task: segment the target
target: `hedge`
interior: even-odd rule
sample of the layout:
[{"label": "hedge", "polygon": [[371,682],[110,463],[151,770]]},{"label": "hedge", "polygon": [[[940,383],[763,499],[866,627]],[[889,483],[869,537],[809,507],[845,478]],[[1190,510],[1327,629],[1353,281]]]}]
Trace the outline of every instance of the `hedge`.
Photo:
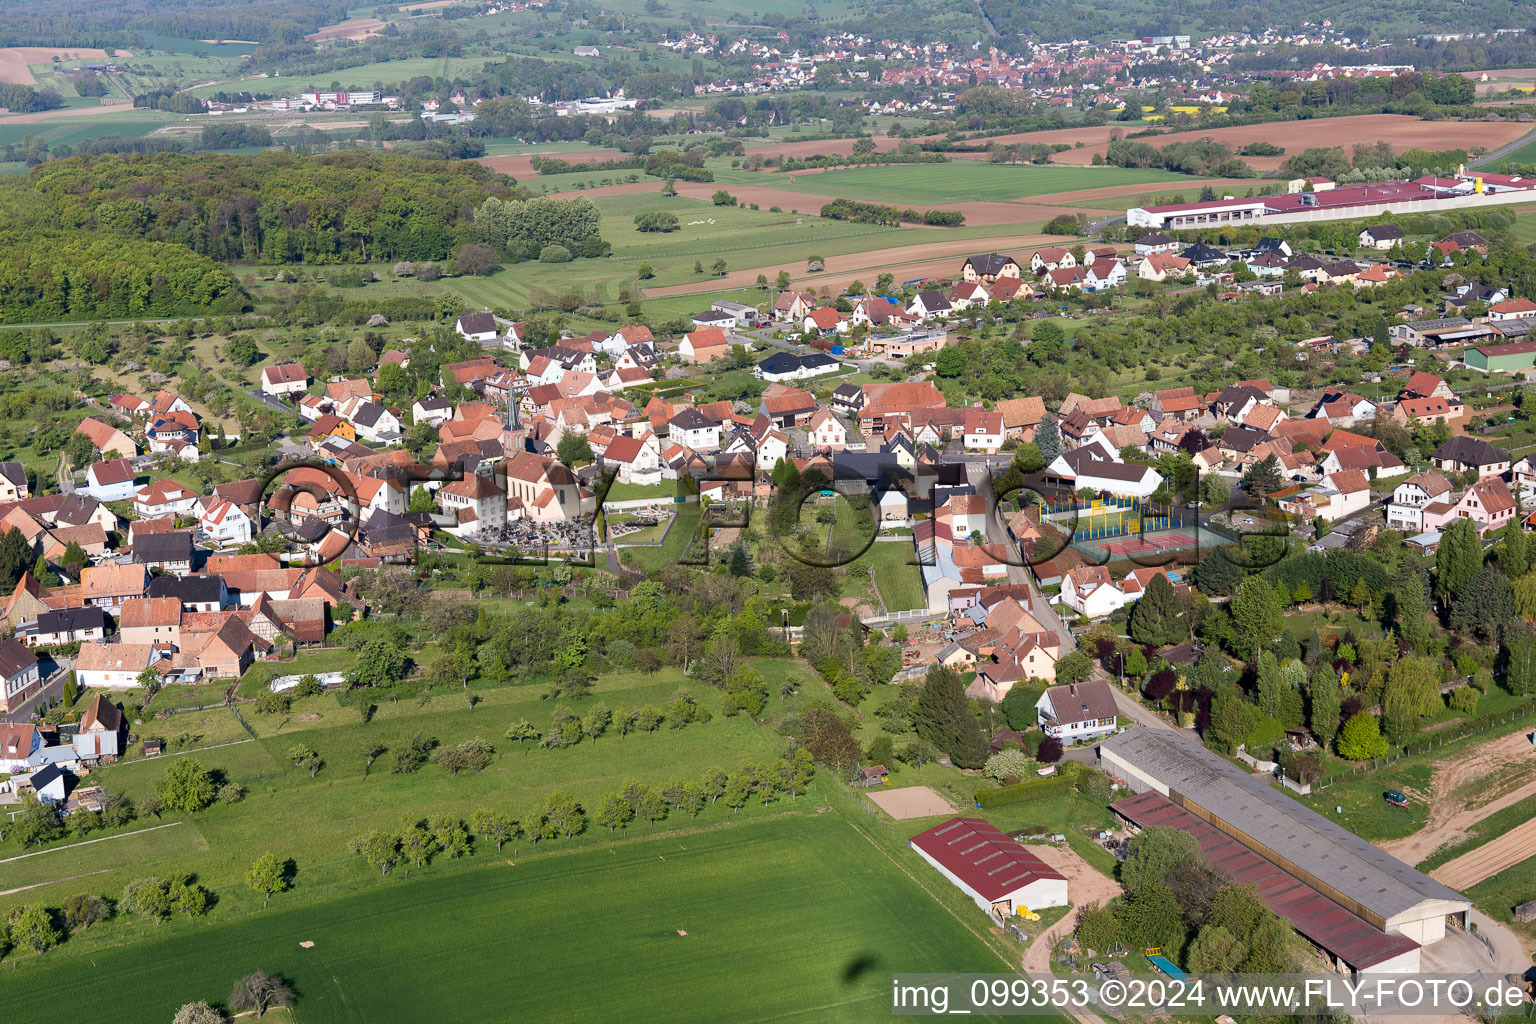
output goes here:
[{"label": "hedge", "polygon": [[974,796],[980,808],[998,807],[1063,795],[1071,790],[1072,784],[1070,780],[1060,775],[1027,780],[1004,786],[978,790]]}]

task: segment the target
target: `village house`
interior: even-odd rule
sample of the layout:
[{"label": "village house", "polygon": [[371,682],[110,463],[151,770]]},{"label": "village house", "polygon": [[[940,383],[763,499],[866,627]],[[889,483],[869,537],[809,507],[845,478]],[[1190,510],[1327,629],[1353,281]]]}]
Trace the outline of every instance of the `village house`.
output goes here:
[{"label": "village house", "polygon": [[105,613],[99,608],[66,608],[42,612],[33,623],[25,623],[16,629],[16,639],[30,647],[46,647],[72,643],[98,641],[104,638],[108,624]]},{"label": "village house", "polygon": [[1071,250],[1064,247],[1048,247],[1036,251],[1031,255],[1030,266],[1031,272],[1037,277],[1051,270],[1077,267],[1077,261]]},{"label": "village house", "polygon": [[823,406],[817,409],[811,418],[809,425],[809,435],[812,445],[822,451],[841,451],[846,448],[848,436],[846,427],[828,407]]},{"label": "village house", "polygon": [[480,474],[470,473],[441,487],[436,495],[445,514],[455,516],[457,520],[456,533],[471,536],[489,536],[504,528],[507,520],[508,504],[506,492]]},{"label": "village house", "polygon": [[304,392],[309,384],[309,375],[301,363],[289,363],[263,368],[261,375],[261,389],[263,393],[274,396],[279,396]]},{"label": "village house", "polygon": [[1450,438],[1430,455],[1432,467],[1448,474],[1458,474],[1474,470],[1480,477],[1501,476],[1511,469],[1511,459],[1509,454],[1485,441],[1463,435]]},{"label": "village house", "polygon": [[92,464],[86,471],[87,483],[81,491],[100,501],[122,501],[131,499],[137,489],[135,470],[131,461],[125,457]]},{"label": "village house", "polygon": [[458,317],[455,324],[455,329],[461,337],[468,341],[483,343],[496,340],[501,333],[495,317],[489,311],[465,313]]},{"label": "village house", "polygon": [[816,300],[814,293],[807,291],[785,290],[778,296],[773,309],[775,319],[785,323],[797,323],[802,322],[811,309],[815,308]]},{"label": "village house", "polygon": [[1074,684],[1047,688],[1036,703],[1037,721],[1042,731],[1066,744],[1085,742],[1114,732],[1117,727],[1117,710],[1113,692],[1109,684],[1102,680],[1087,680]]},{"label": "village house", "polygon": [[984,285],[990,285],[1000,278],[1021,278],[1020,265],[1010,256],[992,252],[967,258],[962,267],[961,274],[962,280],[968,283],[979,282]]},{"label": "village house", "polygon": [[1188,259],[1168,252],[1156,252],[1143,257],[1137,264],[1137,275],[1139,279],[1157,282],[1162,282],[1170,278],[1181,278],[1190,271],[1191,264]]},{"label": "village house", "polygon": [[140,519],[151,519],[181,516],[190,513],[197,501],[197,496],[172,480],[167,479],[154,482],[136,491],[132,499],[134,513]]},{"label": "village house", "polygon": [[133,459],[138,453],[138,448],[132,438],[116,427],[92,417],[87,417],[81,421],[77,428],[77,432],[85,434],[104,459]]},{"label": "village house", "polygon": [[1379,224],[1366,227],[1359,232],[1358,243],[1361,247],[1382,250],[1387,250],[1402,246],[1404,239],[1404,234],[1401,228],[1390,224]]},{"label": "village house", "polygon": [[730,349],[730,341],[724,331],[717,327],[707,327],[698,329],[683,336],[678,349],[679,357],[685,362],[695,364],[705,364],[726,356]]},{"label": "village house", "polygon": [[1317,518],[1330,522],[1355,513],[1367,507],[1370,502],[1369,481],[1365,472],[1358,470],[1344,470],[1324,477],[1319,484],[1291,496],[1277,499],[1276,503],[1282,511],[1308,521]]},{"label": "village house", "polygon": [[12,711],[31,699],[41,691],[42,683],[38,659],[25,645],[14,639],[0,640],[0,713]]},{"label": "village house", "polygon": [[1453,519],[1470,519],[1476,526],[1479,536],[1500,528],[1512,520],[1517,508],[1517,504],[1505,483],[1497,477],[1485,477],[1472,485],[1454,507]]},{"label": "village house", "polygon": [[122,565],[100,565],[83,569],[81,580],[81,597],[83,605],[103,608],[114,613],[126,600],[144,596],[149,580],[149,570],[143,565],[126,564]]},{"label": "village house", "polygon": [[963,446],[968,450],[994,454],[1001,448],[1005,440],[1005,436],[1002,412],[994,410],[990,412],[982,409],[972,408],[966,410],[963,431]]},{"label": "village house", "polygon": [[21,501],[31,494],[25,467],[18,461],[0,462],[0,502]]}]

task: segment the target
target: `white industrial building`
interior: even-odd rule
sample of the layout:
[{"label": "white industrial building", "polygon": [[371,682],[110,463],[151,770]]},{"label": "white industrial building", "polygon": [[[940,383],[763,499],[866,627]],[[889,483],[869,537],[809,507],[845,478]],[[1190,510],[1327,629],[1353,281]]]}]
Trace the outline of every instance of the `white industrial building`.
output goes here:
[{"label": "white industrial building", "polygon": [[1037,909],[1069,905],[1068,880],[1036,855],[982,818],[956,817],[911,838],[908,845],[952,883],[962,890],[983,910],[1001,922],[1022,909]]},{"label": "white industrial building", "polygon": [[1247,774],[1189,738],[1167,729],[1143,726],[1106,739],[1099,746],[1104,771],[1137,795],[1113,803],[1112,809],[1135,828],[1166,826],[1191,833],[1199,843],[1209,865],[1242,883],[1254,885],[1267,905],[1322,951],[1339,970],[1355,973],[1412,973],[1421,970],[1421,947],[1444,939],[1447,926],[1464,929],[1469,924],[1470,901],[1275,788],[1266,777]]}]

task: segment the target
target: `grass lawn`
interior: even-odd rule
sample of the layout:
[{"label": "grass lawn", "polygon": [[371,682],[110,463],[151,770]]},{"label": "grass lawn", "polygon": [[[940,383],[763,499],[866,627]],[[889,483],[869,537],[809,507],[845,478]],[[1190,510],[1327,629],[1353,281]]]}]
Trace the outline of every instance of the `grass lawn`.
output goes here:
[{"label": "grass lawn", "polygon": [[[527,846],[482,851],[463,864],[436,864],[407,881],[399,871],[366,891],[292,909],[278,895],[272,910],[196,931],[161,926],[167,934],[132,946],[96,950],[90,959],[114,984],[76,990],[71,1011],[86,1019],[159,1024],[185,1000],[224,998],[235,978],[257,966],[290,978],[301,997],[295,1017],[309,1023],[439,1019],[447,1006],[460,1024],[514,1020],[608,1021],[624,1015],[648,1021],[737,1020],[888,1020],[889,974],[894,971],[1000,971],[1006,963],[980,936],[985,920],[973,906],[963,920],[923,890],[947,885],[911,852],[885,855],[839,814],[811,814],[809,799],[787,813],[650,838],[642,825],[632,836],[567,855]],[[39,1005],[85,968],[70,943],[50,955],[47,964],[0,979],[0,996],[10,1005]],[[516,963],[516,984],[503,969],[481,969]],[[401,959],[401,938],[409,934],[411,953]]]},{"label": "grass lawn", "polygon": [[686,553],[699,525],[701,509],[697,502],[678,506],[672,525],[663,544],[656,547],[637,547],[620,552],[623,563],[644,571],[649,571],[671,564],[676,564]]},{"label": "grass lawn", "polygon": [[915,551],[910,541],[897,543],[876,541],[848,568],[851,574],[861,574],[868,569],[874,569],[874,585],[889,612],[926,608],[926,596],[919,567],[915,563]]},{"label": "grass lawn", "polygon": [[1189,180],[1186,176],[1150,169],[1064,167],[992,164],[973,160],[958,160],[940,164],[883,165],[827,171],[803,175],[779,174],[754,174],[751,182],[763,186],[882,203],[935,205],[968,201],[1005,200],[1083,189]]}]

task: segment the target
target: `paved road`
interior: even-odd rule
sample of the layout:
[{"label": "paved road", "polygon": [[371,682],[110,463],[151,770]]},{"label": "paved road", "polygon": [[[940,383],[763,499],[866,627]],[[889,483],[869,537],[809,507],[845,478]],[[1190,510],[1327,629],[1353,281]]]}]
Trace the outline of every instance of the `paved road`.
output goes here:
[{"label": "paved road", "polygon": [[38,694],[0,717],[0,721],[7,722],[24,723],[28,721],[41,702],[58,700],[62,698],[63,686],[69,670],[73,667],[74,658],[67,658],[58,664],[56,671],[48,679]]},{"label": "paved road", "polygon": [[1533,131],[1468,163],[1468,170],[1491,164],[1536,139],[1536,130]]},{"label": "paved road", "polygon": [[[1045,627],[1057,632],[1062,655],[1076,647],[1075,640],[1070,630],[1052,606],[1046,601],[1029,569],[1023,565],[1009,564],[1007,568],[1007,579],[1010,584],[1029,586],[1034,615]],[[968,479],[985,499],[989,510],[987,533],[993,543],[1011,543],[1008,529],[997,506],[989,466],[998,457],[976,456],[959,456],[966,465]],[[1011,455],[1002,460],[1001,465],[1007,465],[1011,459]]]},{"label": "paved road", "polygon": [[[157,319],[137,319],[73,322],[47,322],[0,325],[7,329],[91,327],[98,324],[113,325],[130,325],[139,323],[152,324],[174,323],[178,322],[178,318],[159,318]],[[190,319],[199,319],[199,317],[194,317]]]}]

